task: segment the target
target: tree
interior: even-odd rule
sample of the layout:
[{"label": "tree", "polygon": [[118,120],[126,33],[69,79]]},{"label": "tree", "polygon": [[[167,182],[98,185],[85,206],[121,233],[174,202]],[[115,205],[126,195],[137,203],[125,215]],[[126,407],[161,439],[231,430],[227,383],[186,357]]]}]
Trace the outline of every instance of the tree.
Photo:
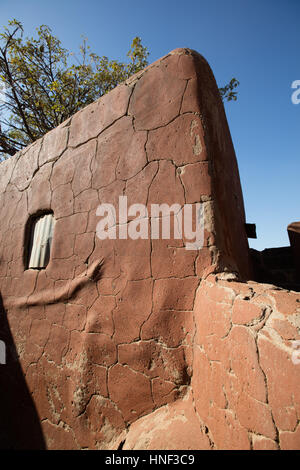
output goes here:
[{"label": "tree", "polygon": [[[127,56],[129,61],[125,63],[92,53],[84,38],[78,56],[63,48],[59,39],[52,35],[51,30],[48,26],[44,25],[37,28],[37,38],[24,38],[22,24],[14,18],[0,35],[0,82],[3,86],[2,99],[0,95],[0,160],[14,154],[46,133],[57,126],[85,106],[91,103],[126,79],[146,66],[148,54],[147,48],[143,46],[139,37],[134,38]],[[229,84],[220,90],[222,98],[227,100],[236,99],[236,92],[232,91],[239,83],[233,78]]]},{"label": "tree", "polygon": [[143,46],[139,37],[134,38],[128,53],[129,62],[125,63],[99,56],[91,52],[86,39],[83,40],[78,57],[63,48],[59,39],[52,35],[49,27],[44,25],[37,28],[37,38],[23,38],[23,25],[14,19],[0,36],[3,45],[0,49],[0,79],[4,85],[0,107],[0,153],[12,155],[64,121],[83,107],[89,104],[147,65],[148,50]]},{"label": "tree", "polygon": [[221,88],[219,88],[220,93],[223,100],[231,101],[232,100],[236,101],[237,99],[237,91],[234,91],[237,86],[239,85],[239,82],[236,78],[232,78],[228,84]]}]

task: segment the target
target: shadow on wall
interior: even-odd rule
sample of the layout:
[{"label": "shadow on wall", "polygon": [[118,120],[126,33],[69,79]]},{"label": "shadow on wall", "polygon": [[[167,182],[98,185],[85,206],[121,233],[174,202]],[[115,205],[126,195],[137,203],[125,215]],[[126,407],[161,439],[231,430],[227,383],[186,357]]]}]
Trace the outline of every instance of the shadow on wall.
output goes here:
[{"label": "shadow on wall", "polygon": [[19,362],[17,353],[3,304],[1,293],[0,296],[0,340],[5,342],[6,364],[0,364],[0,398],[1,402],[0,411],[0,449],[10,449],[14,450],[21,449],[45,449],[45,443],[42,432],[39,418],[33,401],[27,387],[23,372]]}]

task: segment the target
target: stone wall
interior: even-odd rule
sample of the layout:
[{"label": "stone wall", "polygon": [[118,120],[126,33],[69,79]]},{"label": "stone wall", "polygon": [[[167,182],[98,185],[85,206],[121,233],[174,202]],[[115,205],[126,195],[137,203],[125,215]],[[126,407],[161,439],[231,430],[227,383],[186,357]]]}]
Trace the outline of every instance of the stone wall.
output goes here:
[{"label": "stone wall", "polygon": [[[9,431],[0,436],[1,447],[65,449],[112,449],[121,448],[178,449],[299,448],[299,365],[294,363],[292,341],[299,339],[299,294],[245,281],[251,277],[243,200],[235,155],[223,107],[213,75],[206,61],[194,51],[177,49],[81,111],[17,155],[1,164],[0,197],[1,232],[0,237],[0,290],[3,300],[1,331],[7,346],[7,365],[1,366],[1,419]],[[203,204],[205,217],[204,244],[201,250],[186,250],[186,238],[178,239],[172,233],[170,239],[100,239],[95,235],[99,217],[96,212],[98,204],[109,203],[118,206],[118,196],[127,196],[129,205],[140,202],[150,209],[151,204]],[[29,217],[51,210],[56,220],[50,261],[45,270],[26,269],[27,234]],[[149,231],[155,220],[147,217]],[[130,217],[123,224],[129,228]]]}]

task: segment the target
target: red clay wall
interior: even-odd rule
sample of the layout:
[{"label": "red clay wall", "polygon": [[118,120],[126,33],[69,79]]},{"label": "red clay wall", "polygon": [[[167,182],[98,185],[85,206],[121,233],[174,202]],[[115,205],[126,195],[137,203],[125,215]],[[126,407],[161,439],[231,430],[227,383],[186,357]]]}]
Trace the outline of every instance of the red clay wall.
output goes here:
[{"label": "red clay wall", "polygon": [[[179,48],[77,114],[18,155],[1,164],[0,201],[1,228],[0,241],[0,290],[3,300],[2,330],[9,345],[7,366],[2,366],[6,408],[1,410],[5,420],[13,423],[3,446],[22,447],[113,449],[125,440],[124,448],[223,448],[294,447],[299,444],[299,398],[296,386],[300,366],[291,362],[291,339],[298,339],[296,329],[299,318],[297,296],[258,285],[216,280],[212,272],[234,272],[246,280],[250,274],[243,202],[235,156],[223,108],[213,76],[205,60],[193,51]],[[95,212],[100,203],[116,204],[120,195],[128,196],[128,204],[143,203],[149,208],[152,203],[181,204],[203,202],[205,209],[204,247],[200,250],[185,250],[185,239],[99,240],[95,233],[99,218]],[[24,269],[25,231],[29,216],[51,209],[56,220],[50,263],[45,270]],[[280,388],[274,385],[284,377],[287,385]],[[270,362],[269,351],[276,359],[276,367]],[[286,312],[285,296],[291,305]]]}]

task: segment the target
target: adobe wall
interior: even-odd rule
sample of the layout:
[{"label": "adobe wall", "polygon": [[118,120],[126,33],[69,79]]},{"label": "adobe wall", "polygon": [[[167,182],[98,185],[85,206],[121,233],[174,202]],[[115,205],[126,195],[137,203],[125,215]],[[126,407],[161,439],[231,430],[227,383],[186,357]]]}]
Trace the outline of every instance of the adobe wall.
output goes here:
[{"label": "adobe wall", "polygon": [[[0,290],[3,300],[1,330],[8,345],[8,364],[1,366],[2,398],[1,420],[10,424],[9,433],[1,438],[1,447],[65,449],[165,448],[169,449],[250,448],[299,448],[299,365],[293,363],[291,340],[299,338],[299,295],[260,284],[242,282],[250,278],[250,269],[243,200],[235,155],[223,107],[213,75],[206,61],[194,51],[177,49],[81,111],[22,152],[1,164],[0,197]],[[204,246],[199,250],[185,250],[186,239],[99,239],[95,233],[99,218],[96,211],[99,204],[110,203],[118,207],[119,195],[127,196],[128,204],[141,203],[150,208],[152,204],[203,204],[205,217]],[[51,209],[56,220],[50,263],[45,270],[25,269],[26,227],[30,216]],[[150,229],[154,221],[149,216],[147,223]]]},{"label": "adobe wall", "polygon": [[[286,291],[277,287],[250,281],[246,283],[237,282],[234,276],[223,273],[202,279],[197,292],[194,306],[193,353],[191,361],[193,373],[190,388],[184,398],[165,406],[133,423],[130,427],[123,449],[175,449],[184,448],[188,449],[263,450],[295,450],[300,448],[300,428],[299,424],[300,406],[300,359],[299,348],[300,297],[299,293]],[[296,339],[298,351],[292,344]]]}]

